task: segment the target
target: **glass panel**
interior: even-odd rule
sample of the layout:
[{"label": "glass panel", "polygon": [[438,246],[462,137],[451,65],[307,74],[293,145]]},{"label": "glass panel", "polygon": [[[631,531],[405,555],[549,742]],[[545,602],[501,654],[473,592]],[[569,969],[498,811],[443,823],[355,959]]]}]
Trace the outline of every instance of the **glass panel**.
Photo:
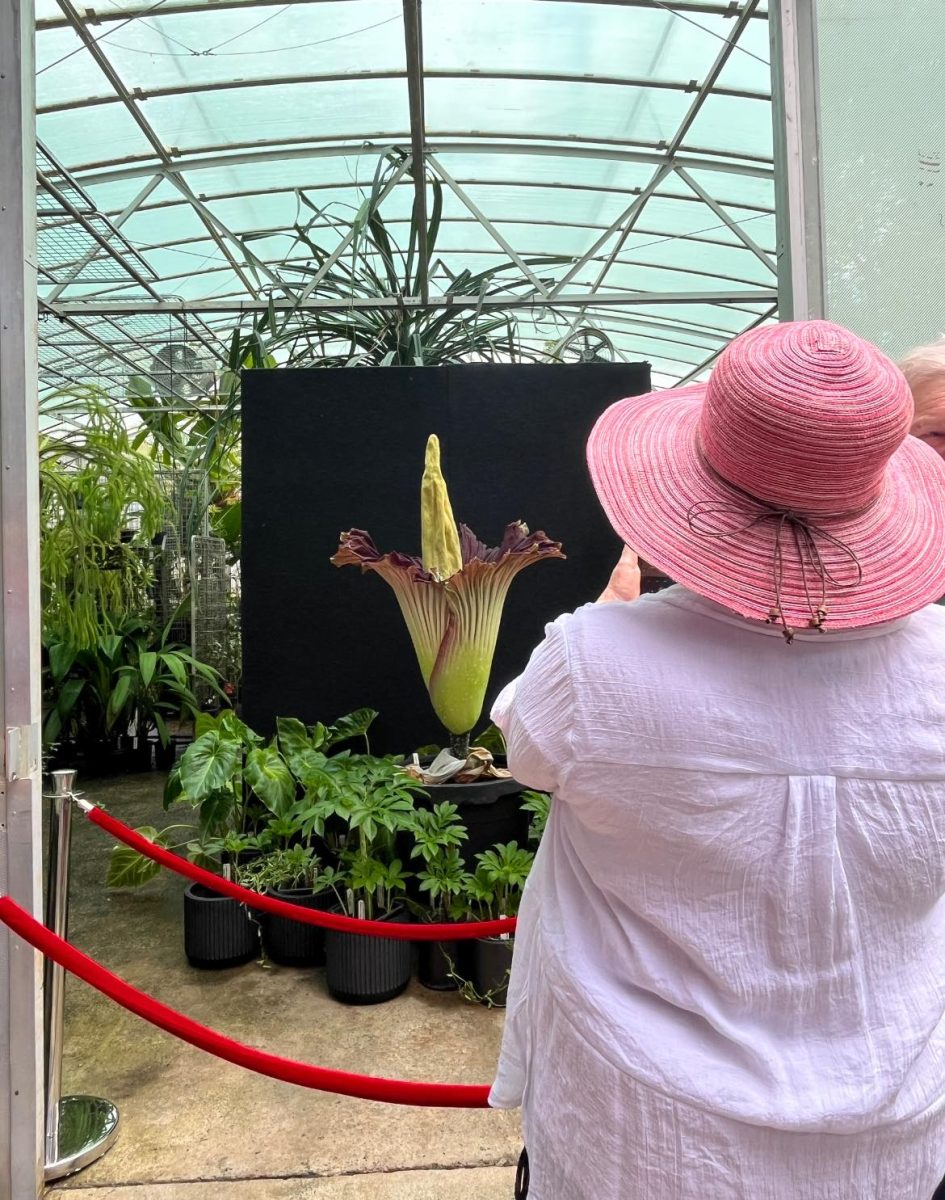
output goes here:
[{"label": "glass panel", "polygon": [[122,228],[123,234],[134,243],[143,243],[147,245],[196,236],[205,236],[207,231],[194,210],[188,205],[159,209],[139,211],[130,216]]},{"label": "glass panel", "polygon": [[684,151],[695,148],[723,150],[731,154],[740,153],[770,159],[772,155],[772,124],[770,104],[715,94],[709,94],[684,141]]},{"label": "glass panel", "polygon": [[[111,183],[87,185],[86,189],[99,210],[115,218],[142,191],[148,182],[147,176],[116,181]],[[152,206],[161,199],[170,199],[181,194],[166,179],[154,189],[145,203]]]},{"label": "glass panel", "polygon": [[941,250],[945,217],[945,115],[938,92],[929,89],[929,81],[940,79],[945,30],[945,9],[939,0],[907,0],[891,12],[873,0],[825,0],[818,11],[824,224],[828,315],[898,357],[913,347],[938,339],[945,327],[945,305],[942,300]]},{"label": "glass panel", "polygon": [[[568,0],[427,0],[423,7],[426,117],[432,151],[504,239],[525,257],[556,256],[567,261],[535,268],[542,279],[559,279],[628,209],[654,176],[663,146],[673,136],[734,23],[726,0],[707,13],[705,0],[674,0],[673,9]],[[140,108],[179,163],[192,150],[205,159],[200,168],[182,167],[184,178],[221,223],[243,238],[250,256],[284,267],[287,279],[300,280],[312,254],[291,232],[295,221],[312,222],[311,237],[326,250],[335,248],[375,178],[380,152],[325,154],[334,140],[410,143],[401,0],[342,0],[284,5],[225,0],[196,7],[183,0],[87,0],[100,17],[93,34],[124,83],[141,94]],[[774,277],[728,226],[675,176],[669,176],[643,208],[602,289],[601,301],[616,290],[711,291],[771,288]],[[762,306],[692,304],[588,309],[581,321],[596,320],[623,354],[651,360],[657,385],[686,374],[765,310]],[[195,212],[165,180],[122,228],[126,237],[145,252],[168,298],[246,297],[245,287]],[[762,95],[769,90],[767,20],[750,21],[686,139],[681,160],[707,150],[721,169],[746,156],[771,160],[770,106],[767,100],[719,93],[742,91]],[[95,204],[116,216],[147,186],[154,151],[120,101],[39,116],[39,135],[67,166],[117,163],[133,175],[97,184],[105,168],[83,174]],[[39,106],[109,96],[106,77],[66,23],[55,0],[37,0]],[[694,178],[770,254],[775,246],[772,178],[690,165]],[[507,251],[446,186],[436,254],[451,270],[481,271],[507,260]],[[414,185],[408,177],[395,186],[381,209],[395,241],[403,246],[409,234]],[[520,314],[523,335],[540,345],[570,329],[575,310]],[[92,279],[70,287],[67,296],[140,297],[140,287]],[[613,233],[566,289],[575,294],[594,284],[616,241]],[[99,336],[112,341],[116,327],[105,322]],[[449,286],[438,265],[433,289]],[[222,314],[217,321],[225,331],[236,319]],[[298,190],[323,213],[299,204]]]},{"label": "glass panel", "polygon": [[[715,57],[712,34],[725,38],[732,27],[724,18],[703,14],[698,21],[710,34],[703,36],[666,10],[577,3],[538,4],[525,0],[431,0],[423,5],[425,67],[429,69],[476,66],[515,70],[551,71],[680,81],[684,83],[703,74]],[[616,95],[601,99],[601,105],[622,105]]]},{"label": "glass panel", "polygon": [[86,164],[111,162],[131,156],[145,156],[153,153],[153,149],[131,116],[122,105],[108,105],[96,110],[94,120],[84,109],[43,115],[37,119],[37,136],[65,166],[70,168]]},{"label": "glass panel", "polygon": [[95,89],[106,94],[109,90],[103,75],[86,50],[81,40],[71,27],[65,27],[36,36],[36,102],[39,109],[46,105],[88,95]]},{"label": "glass panel", "polygon": [[401,5],[390,0],[347,0],[340,2],[259,7],[248,10],[220,9],[166,16],[163,7],[144,22],[114,24],[104,35],[100,43],[126,85],[145,90],[222,83],[235,79],[273,79],[303,75],[356,73],[406,69]]},{"label": "glass panel", "polygon": [[[540,82],[521,80],[432,79],[427,80],[425,92],[426,118],[430,137],[460,132],[472,113],[480,134],[527,133],[535,137],[567,134],[592,140],[611,138],[653,145],[672,136],[688,107],[689,98],[684,92],[658,91],[628,86],[615,89],[589,83]],[[628,113],[633,113],[633,123],[628,125]]]},{"label": "glass panel", "polygon": [[166,144],[181,149],[322,138],[354,139],[377,135],[379,131],[405,135],[409,128],[406,88],[402,80],[363,80],[330,85],[296,84],[291,89],[291,103],[276,88],[258,87],[151,99],[146,106],[147,116]]},{"label": "glass panel", "polygon": [[641,231],[633,234],[628,240],[622,257],[638,262],[678,267],[689,267],[721,277],[742,281],[751,286],[769,286],[775,277],[748,248],[741,245],[726,245],[713,240],[714,232],[690,237],[678,236],[672,239],[653,239]]}]

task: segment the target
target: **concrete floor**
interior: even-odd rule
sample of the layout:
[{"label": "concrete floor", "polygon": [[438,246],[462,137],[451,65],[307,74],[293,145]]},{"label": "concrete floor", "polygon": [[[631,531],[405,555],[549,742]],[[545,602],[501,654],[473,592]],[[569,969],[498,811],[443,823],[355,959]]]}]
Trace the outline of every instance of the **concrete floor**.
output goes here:
[{"label": "concrete floor", "polygon": [[[262,1078],[191,1048],[119,1008],[83,984],[70,979],[67,992],[64,1092],[97,1094],[114,1101],[121,1113],[119,1142],[100,1161],[46,1193],[64,1200],[203,1200],[224,1193],[233,1200],[509,1200],[521,1140],[516,1113],[414,1109],[325,1095]],[[166,871],[140,892],[107,893],[103,884],[111,843],[97,828],[79,818],[74,831],[70,940],[129,981],[205,1024],[260,1048],[322,1065],[390,1076],[484,1083],[491,1081],[501,1035],[502,1015],[413,985],[396,1001],[368,1008],[345,1007],[329,999],[321,972],[252,964],[223,972],[199,972],[187,966],[182,947],[182,880]],[[132,825],[171,823],[159,804],[163,778],[149,774],[85,785],[83,793]]]}]

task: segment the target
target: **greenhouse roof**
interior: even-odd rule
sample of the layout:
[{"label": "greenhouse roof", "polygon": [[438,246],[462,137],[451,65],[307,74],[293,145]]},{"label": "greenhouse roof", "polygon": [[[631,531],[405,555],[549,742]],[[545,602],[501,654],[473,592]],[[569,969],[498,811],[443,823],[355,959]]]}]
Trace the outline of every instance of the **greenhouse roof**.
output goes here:
[{"label": "greenhouse roof", "polygon": [[224,359],[231,330],[251,312],[339,308],[339,299],[320,295],[309,239],[338,259],[351,248],[353,222],[383,163],[381,213],[392,240],[404,247],[418,210],[428,221],[433,179],[442,195],[442,218],[428,274],[417,295],[388,297],[390,305],[452,305],[451,278],[511,262],[519,287],[466,301],[468,308],[511,305],[523,340],[545,347],[597,331],[616,357],[650,360],[659,383],[695,376],[735,333],[772,315],[776,301],[774,202],[767,9],[764,0],[427,0],[208,0],[36,0],[39,261],[44,385],[94,381],[116,388],[182,341],[212,366]]}]

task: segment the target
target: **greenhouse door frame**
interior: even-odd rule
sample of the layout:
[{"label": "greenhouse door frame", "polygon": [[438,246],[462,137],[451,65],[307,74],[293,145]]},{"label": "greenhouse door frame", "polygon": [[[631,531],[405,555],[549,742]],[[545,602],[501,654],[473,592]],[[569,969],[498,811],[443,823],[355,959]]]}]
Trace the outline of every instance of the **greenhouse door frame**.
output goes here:
[{"label": "greenhouse door frame", "polygon": [[[33,0],[0,0],[0,363],[0,713],[0,889],[35,916],[40,916],[42,836],[40,768],[40,648],[38,472],[34,33]],[[33,1200],[43,1193],[43,1027],[42,958],[31,947],[0,926],[0,1200]]]},{"label": "greenhouse door frame", "polygon": [[817,39],[817,0],[769,0],[769,27],[771,43],[772,86],[779,305],[780,320],[816,319],[826,316],[825,253],[821,167]]}]

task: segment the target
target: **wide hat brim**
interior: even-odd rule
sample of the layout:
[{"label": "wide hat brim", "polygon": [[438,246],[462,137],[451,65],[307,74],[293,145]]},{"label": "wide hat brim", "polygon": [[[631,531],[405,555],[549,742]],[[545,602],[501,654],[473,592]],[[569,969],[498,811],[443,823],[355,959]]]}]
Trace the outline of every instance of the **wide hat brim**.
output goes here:
[{"label": "wide hat brim", "polygon": [[[699,449],[698,427],[706,386],[702,384],[624,399],[609,407],[594,427],[587,446],[588,466],[599,499],[616,532],[640,557],[685,587],[750,619],[769,620],[778,593],[786,625],[805,628],[821,598],[821,577],[798,551],[789,529],[781,531],[781,570],[776,572],[778,520],[759,517],[765,508],[728,485],[708,466]],[[867,508],[851,516],[812,517],[812,537],[827,569],[825,630],[862,627],[902,617],[945,595],[945,462],[929,446],[910,435],[890,458],[881,495]]]}]

